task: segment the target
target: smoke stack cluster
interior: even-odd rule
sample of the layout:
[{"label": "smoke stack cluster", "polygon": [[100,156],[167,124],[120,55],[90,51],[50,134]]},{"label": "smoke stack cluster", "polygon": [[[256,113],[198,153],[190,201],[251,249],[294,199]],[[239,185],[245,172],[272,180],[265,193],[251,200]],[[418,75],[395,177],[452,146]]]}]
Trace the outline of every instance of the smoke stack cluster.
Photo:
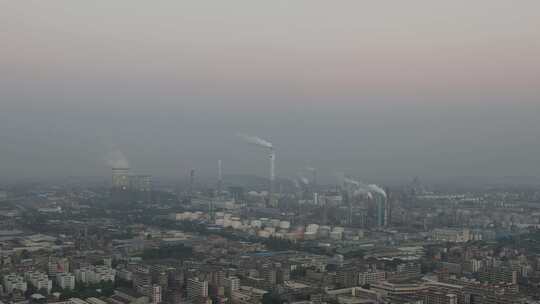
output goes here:
[{"label": "smoke stack cluster", "polygon": [[274,148],[272,143],[268,141],[256,136],[252,136],[244,134],[236,134],[250,144],[253,144],[259,147],[265,148],[270,150],[270,172],[269,177],[270,181],[269,190],[269,204],[274,205],[273,199],[275,179],[275,161],[276,157]]},{"label": "smoke stack cluster", "polygon": [[[386,191],[381,187],[375,184],[371,184],[367,185],[355,180],[345,176],[344,181],[345,185],[352,186],[356,188],[352,194],[366,194],[369,199],[374,199],[377,207],[376,215],[377,219],[377,226],[384,227],[388,225],[389,217],[389,207],[387,195]],[[352,190],[349,186],[349,191]]]}]

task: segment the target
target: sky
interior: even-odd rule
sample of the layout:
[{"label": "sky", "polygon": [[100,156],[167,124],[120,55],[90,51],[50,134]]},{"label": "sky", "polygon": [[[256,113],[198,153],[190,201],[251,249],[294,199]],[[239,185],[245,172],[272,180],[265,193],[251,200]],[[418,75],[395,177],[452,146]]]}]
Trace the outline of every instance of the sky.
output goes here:
[{"label": "sky", "polygon": [[461,176],[540,176],[540,28],[540,2],[531,0],[379,1],[344,0],[338,1],[298,0],[165,1],[113,0],[0,1],[0,178],[86,176],[109,176],[111,157],[125,156],[134,171],[166,177],[184,178],[192,167],[203,175],[216,175],[218,158],[223,160],[224,173],[268,175],[268,152],[243,142],[235,133],[257,135],[275,144],[278,176],[293,177],[306,173],[307,166],[318,168],[322,180],[345,174],[368,180],[419,177],[429,178]]}]

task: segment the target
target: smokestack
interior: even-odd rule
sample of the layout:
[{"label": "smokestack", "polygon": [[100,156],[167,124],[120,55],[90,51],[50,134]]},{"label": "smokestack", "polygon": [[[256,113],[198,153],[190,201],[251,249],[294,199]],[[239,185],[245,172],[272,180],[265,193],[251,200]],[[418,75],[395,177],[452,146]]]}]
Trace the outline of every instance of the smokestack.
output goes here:
[{"label": "smokestack", "polygon": [[313,185],[316,185],[317,183],[317,169],[313,167],[307,167],[307,170],[312,172],[312,181]]},{"label": "smokestack", "polygon": [[194,181],[195,175],[195,171],[196,170],[192,169],[190,171],[190,177],[188,193],[189,199],[191,201],[193,194]]},{"label": "smokestack", "polygon": [[270,174],[269,197],[269,205],[274,205],[273,198],[274,189],[275,175],[275,151],[273,147],[273,144],[263,139],[256,136],[251,136],[244,134],[236,134],[247,142],[263,148],[266,148],[270,150]]},{"label": "smokestack", "polygon": [[218,160],[218,182],[217,193],[218,197],[221,196],[222,190],[222,184],[223,180],[222,173],[222,160]]},{"label": "smokestack", "polygon": [[275,176],[275,152],[273,148],[271,146],[270,149],[270,182],[269,201],[270,205],[273,206],[273,196],[274,192]]}]

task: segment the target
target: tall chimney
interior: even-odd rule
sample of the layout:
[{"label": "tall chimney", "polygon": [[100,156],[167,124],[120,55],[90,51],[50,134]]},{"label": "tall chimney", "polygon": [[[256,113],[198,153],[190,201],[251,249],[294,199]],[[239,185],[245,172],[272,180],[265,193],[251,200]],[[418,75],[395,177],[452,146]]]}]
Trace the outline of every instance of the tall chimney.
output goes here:
[{"label": "tall chimney", "polygon": [[220,197],[222,192],[222,185],[223,181],[222,170],[222,160],[218,160],[218,179],[217,192],[217,196]]},{"label": "tall chimney", "polygon": [[189,198],[191,201],[193,194],[194,181],[195,175],[195,171],[196,170],[192,169],[191,168],[190,172],[189,190],[187,191],[189,191],[188,196],[189,194]]},{"label": "tall chimney", "polygon": [[274,197],[274,194],[275,174],[275,152],[273,148],[270,148],[270,180],[269,199],[269,203],[272,207],[274,203],[273,201]]}]

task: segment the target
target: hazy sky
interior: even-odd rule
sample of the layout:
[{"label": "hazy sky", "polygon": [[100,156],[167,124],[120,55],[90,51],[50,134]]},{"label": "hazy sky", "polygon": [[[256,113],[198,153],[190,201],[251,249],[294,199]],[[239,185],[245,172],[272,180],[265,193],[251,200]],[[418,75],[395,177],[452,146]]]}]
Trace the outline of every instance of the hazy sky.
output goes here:
[{"label": "hazy sky", "polygon": [[277,150],[277,171],[279,176],[295,176],[307,166],[320,167],[320,174],[328,177],[344,172],[364,179],[406,177],[540,175],[540,0],[370,1],[289,0],[285,1],[148,1],[0,0],[0,177],[109,175],[108,156],[122,150],[135,170],[160,176],[184,177],[192,166],[205,175],[215,174],[217,159],[223,159],[224,172],[267,175],[267,156],[264,151],[243,143],[235,134],[239,132],[258,135],[274,143]]}]

